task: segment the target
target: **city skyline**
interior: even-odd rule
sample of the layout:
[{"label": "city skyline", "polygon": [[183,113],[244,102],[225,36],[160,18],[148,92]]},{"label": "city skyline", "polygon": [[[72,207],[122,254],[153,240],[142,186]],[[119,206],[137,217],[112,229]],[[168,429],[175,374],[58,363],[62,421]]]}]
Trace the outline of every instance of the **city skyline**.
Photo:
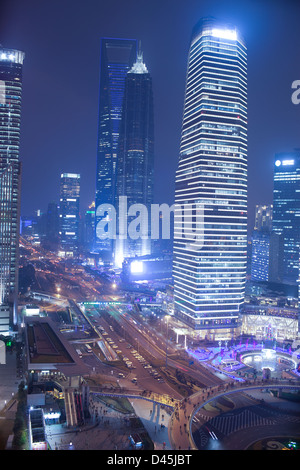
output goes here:
[{"label": "city skyline", "polygon": [[[82,6],[72,9],[69,22],[57,21],[55,38],[41,34],[40,28],[45,10],[39,6],[34,12],[17,1],[3,6],[3,24],[0,42],[6,47],[15,47],[25,51],[27,63],[24,79],[24,110],[22,124],[21,159],[23,163],[22,194],[22,215],[38,209],[45,210],[51,200],[57,199],[59,174],[64,171],[77,172],[82,175],[82,215],[94,198],[94,186],[96,167],[97,119],[100,39],[105,36],[124,37],[135,37],[141,40],[147,59],[147,65],[154,81],[154,101],[158,103],[155,107],[155,137],[157,161],[155,171],[155,201],[172,203],[175,171],[178,158],[187,51],[190,31],[196,19],[213,14],[219,20],[236,24],[247,41],[249,59],[248,63],[249,87],[248,101],[249,125],[249,230],[253,228],[255,204],[271,204],[273,187],[273,161],[275,153],[291,151],[298,146],[296,129],[299,121],[299,108],[291,102],[292,82],[298,78],[295,57],[299,46],[299,39],[293,26],[299,7],[292,2],[280,2],[270,6],[266,3],[248,2],[242,5],[231,4],[224,8],[220,2],[188,2],[175,2],[171,15],[171,27],[165,29],[158,49],[157,44],[158,39],[148,32],[153,21],[158,24],[166,20],[169,1],[162,2],[159,9],[160,15],[153,16],[157,2],[152,2],[153,9],[132,4],[127,13],[131,20],[125,23],[112,16],[110,7],[104,3],[100,12],[94,4],[90,10],[95,15],[98,11],[101,18],[98,23],[91,20],[92,15]],[[80,51],[83,62],[83,73],[77,69],[73,87],[64,85],[74,67],[74,59]],[[80,24],[80,32],[76,33],[74,26],[80,13],[90,26],[88,34],[83,20]],[[40,181],[46,160],[49,185],[45,186]],[[61,102],[65,103],[55,121],[52,115],[55,107]],[[43,121],[52,128],[52,133],[42,132],[39,123]],[[53,1],[48,15],[50,20],[58,5]],[[34,27],[30,33],[25,33],[25,26],[31,20]],[[279,38],[275,31],[280,31],[282,50],[277,47]],[[65,120],[65,111],[70,117],[61,127],[60,119]],[[166,82],[169,81],[169,97],[165,96]],[[104,17],[112,19],[108,24],[100,23]],[[47,52],[45,56],[39,52],[43,44]],[[42,87],[47,87],[48,98],[43,95]],[[55,41],[60,41],[61,49],[54,48]],[[35,186],[30,185],[29,176],[35,180]],[[32,139],[34,131],[36,139],[33,149]],[[37,38],[43,40],[37,48]],[[40,108],[41,95],[45,100]],[[116,2],[121,12],[122,3]],[[61,73],[55,77],[55,68]],[[76,91],[88,90],[76,95]],[[74,108],[74,96],[78,99]],[[74,42],[69,39],[68,30]],[[37,198],[40,202],[36,208]]]},{"label": "city skyline", "polygon": [[89,0],[85,3],[68,0],[4,0],[0,8],[0,411],[0,448],[4,450],[98,450],[113,451],[106,464],[189,464],[199,450],[300,450],[300,148],[299,133],[300,87],[298,18],[300,6],[290,1],[228,0]]}]

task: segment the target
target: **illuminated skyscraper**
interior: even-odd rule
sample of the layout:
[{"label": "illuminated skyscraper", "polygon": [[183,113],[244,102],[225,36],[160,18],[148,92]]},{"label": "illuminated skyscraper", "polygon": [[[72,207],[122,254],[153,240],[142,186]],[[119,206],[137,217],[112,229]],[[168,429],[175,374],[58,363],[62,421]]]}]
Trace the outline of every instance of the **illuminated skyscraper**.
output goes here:
[{"label": "illuminated skyscraper", "polygon": [[293,152],[277,154],[275,158],[274,171],[273,210],[273,231],[282,235],[283,241],[283,281],[289,283],[296,284],[299,276],[299,258],[300,236],[300,149]]},{"label": "illuminated skyscraper", "polygon": [[22,82],[22,72],[24,53],[19,51],[0,47],[0,333],[7,333],[8,324],[16,324],[17,318],[18,275],[19,245],[20,197],[20,185],[21,165],[19,159],[21,108]]},{"label": "illuminated skyscraper", "polygon": [[[152,79],[143,60],[143,53],[139,51],[137,60],[126,76],[119,142],[118,153],[116,187],[116,202],[117,214],[122,217],[122,211],[119,207],[119,197],[126,197],[127,208],[139,203],[142,210],[139,214],[140,221],[138,230],[141,236],[134,240],[129,236],[125,239],[119,239],[119,232],[117,236],[115,254],[115,264],[120,267],[124,258],[147,255],[151,253],[150,224],[150,211],[153,198],[154,154],[154,129]],[[125,231],[136,214],[127,217]]]},{"label": "illuminated skyscraper", "polygon": [[257,205],[255,212],[255,225],[252,234],[252,245],[251,268],[251,279],[254,281],[268,281],[269,279],[270,250],[271,244],[272,218],[272,205]]},{"label": "illuminated skyscraper", "polygon": [[60,200],[59,204],[60,208],[60,212],[59,216],[60,220],[60,230],[59,232],[61,249],[65,256],[73,256],[77,252],[79,244],[79,215],[80,193],[80,175],[71,173],[61,173],[60,190]]},{"label": "illuminated skyscraper", "polygon": [[256,206],[255,215],[255,225],[254,229],[260,231],[271,231],[272,229],[272,216],[273,206],[271,205],[258,205]]},{"label": "illuminated skyscraper", "polygon": [[175,314],[195,329],[204,330],[202,334],[215,339],[229,337],[239,323],[240,308],[244,301],[247,255],[247,57],[245,44],[239,33],[234,27],[221,25],[214,20],[206,19],[199,22],[193,30],[189,52],[179,161],[175,184],[175,210],[173,264]]},{"label": "illuminated skyscraper", "polygon": [[137,47],[137,41],[128,39],[102,38],[101,43],[100,74],[100,84],[98,134],[97,163],[96,176],[95,219],[95,248],[98,250],[112,250],[111,239],[100,239],[97,235],[97,224],[103,218],[97,214],[97,208],[102,204],[114,204],[115,196],[117,153],[122,107],[125,83],[125,78],[136,59]]}]

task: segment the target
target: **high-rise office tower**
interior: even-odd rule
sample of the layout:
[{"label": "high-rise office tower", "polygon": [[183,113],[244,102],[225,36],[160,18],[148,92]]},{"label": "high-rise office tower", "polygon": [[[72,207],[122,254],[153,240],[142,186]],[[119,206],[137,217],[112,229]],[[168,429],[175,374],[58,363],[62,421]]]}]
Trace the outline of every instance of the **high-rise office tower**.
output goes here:
[{"label": "high-rise office tower", "polygon": [[254,281],[268,281],[269,279],[270,246],[271,241],[272,219],[272,205],[257,205],[255,209],[255,224],[251,239],[252,250],[251,259],[251,279]]},{"label": "high-rise office tower", "polygon": [[79,216],[80,194],[80,175],[75,173],[62,173],[60,183],[60,200],[59,204],[60,210],[59,216],[60,220],[60,229],[59,233],[60,237],[60,245],[61,251],[64,256],[73,256],[77,252],[79,244]]},{"label": "high-rise office tower", "polygon": [[272,223],[273,205],[257,205],[255,213],[255,224],[251,239],[251,280],[258,282],[265,282],[269,281],[279,283],[282,277],[282,236],[272,230]]},{"label": "high-rise office tower", "polygon": [[[98,125],[98,138],[97,157],[96,180],[95,213],[95,250],[112,250],[112,242],[109,238],[99,237],[99,233],[97,233],[97,225],[103,218],[97,211],[98,207],[103,204],[114,204],[115,198],[115,194],[117,155],[118,142],[125,82],[126,76],[136,59],[137,47],[137,41],[128,39],[102,38],[101,43],[100,72],[99,108]],[[109,216],[108,212],[104,211],[104,214]]]},{"label": "high-rise office tower", "polygon": [[273,206],[271,205],[257,205],[255,211],[255,224],[254,229],[260,231],[271,231],[272,229],[272,218]]},{"label": "high-rise office tower", "polygon": [[220,24],[213,19],[204,19],[197,24],[193,31],[189,51],[179,162],[175,182],[175,209],[173,266],[175,314],[195,329],[203,330],[201,334],[213,338],[230,336],[239,322],[240,308],[244,301],[247,255],[247,61],[246,46],[238,31],[233,27]]},{"label": "high-rise office tower", "polygon": [[83,245],[86,250],[91,251],[93,248],[94,236],[95,214],[95,203],[93,202],[88,208],[88,209],[85,213],[84,219],[83,234]]},{"label": "high-rise office tower", "polygon": [[7,327],[17,323],[18,270],[20,219],[20,182],[21,168],[19,158],[21,110],[22,82],[22,72],[24,55],[21,51],[0,47],[0,333],[7,333]]},{"label": "high-rise office tower", "polygon": [[283,241],[283,282],[296,284],[299,277],[299,258],[300,236],[300,149],[293,152],[282,153],[275,155],[274,171],[273,208],[273,231],[282,235]]},{"label": "high-rise office tower", "polygon": [[[153,198],[154,152],[154,131],[153,102],[152,79],[143,60],[143,53],[139,51],[137,60],[126,76],[124,96],[119,141],[116,186],[116,207],[119,221],[125,213],[119,205],[121,198],[126,198],[126,207],[130,208],[135,204],[140,204],[142,210],[127,216],[124,220],[123,234],[117,231],[117,236],[114,253],[116,266],[120,266],[124,258],[147,255],[151,253],[151,240],[149,231],[150,223],[150,211]],[[135,219],[138,213],[140,218],[135,236],[140,235],[134,240],[129,232],[125,238],[119,237],[126,234],[131,221]]]},{"label": "high-rise office tower", "polygon": [[46,241],[53,244],[58,243],[59,235],[59,211],[58,204],[53,201],[48,204],[46,216],[46,231],[45,235]]},{"label": "high-rise office tower", "polygon": [[262,231],[254,230],[252,234],[252,245],[251,268],[251,280],[256,281],[269,281],[270,244],[270,239],[271,233],[266,231]]}]

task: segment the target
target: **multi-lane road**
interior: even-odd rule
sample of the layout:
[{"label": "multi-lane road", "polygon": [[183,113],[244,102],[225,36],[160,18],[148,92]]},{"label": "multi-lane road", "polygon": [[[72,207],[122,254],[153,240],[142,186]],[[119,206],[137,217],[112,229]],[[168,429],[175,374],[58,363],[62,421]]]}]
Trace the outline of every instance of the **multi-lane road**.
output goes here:
[{"label": "multi-lane road", "polygon": [[[121,356],[129,358],[129,350],[126,345],[130,343],[136,351],[145,353],[146,365],[133,356],[130,360],[137,369],[128,369],[133,373],[144,378],[145,385],[153,384],[167,387],[167,384],[159,383],[158,379],[154,380],[150,373],[150,368],[146,370],[147,365],[153,363],[157,368],[166,366],[170,369],[181,371],[204,387],[218,385],[222,380],[200,365],[191,365],[187,357],[183,357],[178,349],[170,340],[170,334],[162,333],[133,312],[128,312],[125,308],[114,306],[106,306],[106,312],[109,317],[105,319],[99,308],[90,311],[93,317],[86,315],[86,319],[97,337],[102,337],[101,332],[96,328],[102,324],[113,341],[118,348],[113,349],[121,351]],[[27,245],[25,249],[30,250],[31,261],[35,266],[37,283],[42,285],[45,292],[58,294],[62,297],[71,298],[78,302],[86,300],[94,300],[106,294],[112,295],[114,291],[111,282],[86,272],[83,267],[63,269],[61,262],[54,254],[45,253],[40,249]],[[119,327],[113,333],[110,328],[114,324]],[[120,343],[122,339],[126,341]],[[168,332],[171,333],[171,327]]]},{"label": "multi-lane road", "polygon": [[110,305],[104,310],[93,307],[85,313],[86,317],[93,326],[94,330],[99,336],[110,344],[118,354],[125,364],[129,364],[129,371],[138,378],[138,384],[146,389],[153,387],[158,390],[168,390],[168,393],[173,392],[166,380],[164,382],[161,371],[166,367],[175,370],[179,370],[187,376],[194,380],[203,387],[215,386],[223,381],[200,365],[195,366],[190,364],[188,358],[180,354],[177,346],[170,342],[168,338],[146,322],[140,320],[138,315],[130,313],[126,310],[126,306],[114,306]]}]

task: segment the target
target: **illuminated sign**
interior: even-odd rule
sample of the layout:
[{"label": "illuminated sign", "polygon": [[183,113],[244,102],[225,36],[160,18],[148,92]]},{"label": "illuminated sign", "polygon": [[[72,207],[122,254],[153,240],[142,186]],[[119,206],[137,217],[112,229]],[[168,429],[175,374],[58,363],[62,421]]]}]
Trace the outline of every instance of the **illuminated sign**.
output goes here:
[{"label": "illuminated sign", "polygon": [[281,161],[280,160],[276,160],[275,165],[275,166],[279,167],[281,165]]},{"label": "illuminated sign", "polygon": [[294,165],[294,160],[283,160],[282,163],[282,165],[286,166],[289,165]]}]

